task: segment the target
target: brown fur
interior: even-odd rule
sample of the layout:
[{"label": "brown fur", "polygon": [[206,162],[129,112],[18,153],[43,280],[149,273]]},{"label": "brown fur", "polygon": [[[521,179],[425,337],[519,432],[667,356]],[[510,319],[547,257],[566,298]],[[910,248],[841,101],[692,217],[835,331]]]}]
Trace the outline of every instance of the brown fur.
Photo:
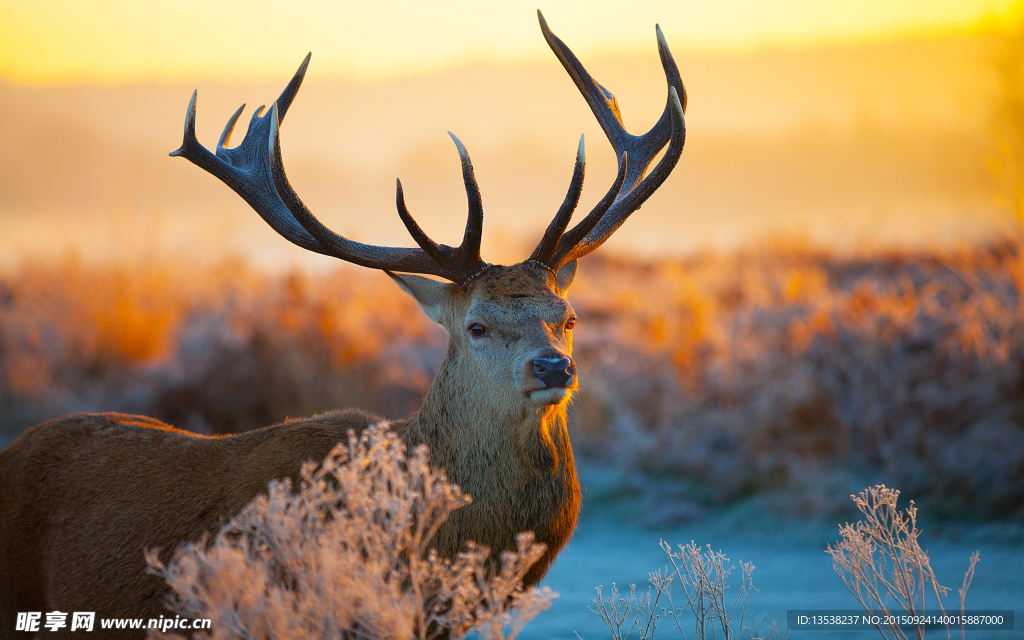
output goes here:
[{"label": "brown fur", "polygon": [[[207,437],[181,431],[150,418],[117,414],[74,414],[31,428],[0,454],[0,639],[13,638],[16,612],[95,611],[97,617],[155,618],[164,612],[165,584],[146,573],[143,549],[160,548],[165,561],[179,544],[213,533],[276,478],[296,478],[304,460],[320,461],[352,429],[358,431],[382,418],[361,411],[345,409],[229,437]],[[528,364],[542,354],[572,355],[571,333],[564,325],[573,312],[564,296],[576,267],[574,262],[555,275],[526,263],[489,269],[464,291],[455,285],[415,276],[393,276],[450,335],[447,354],[418,414],[391,425],[408,445],[428,444],[433,464],[446,468],[449,478],[474,498],[472,504],[455,512],[433,540],[441,554],[452,557],[469,539],[498,550],[515,548],[514,534],[530,529],[549,549],[527,576],[527,584],[537,584],[575,527],[581,497],[566,425],[566,406],[572,393],[541,389]],[[467,327],[478,322],[488,327],[490,334],[482,339],[471,337]],[[126,632],[102,632],[97,626],[90,637],[124,637]],[[68,637],[68,626],[59,633],[43,632],[48,637]]]}]

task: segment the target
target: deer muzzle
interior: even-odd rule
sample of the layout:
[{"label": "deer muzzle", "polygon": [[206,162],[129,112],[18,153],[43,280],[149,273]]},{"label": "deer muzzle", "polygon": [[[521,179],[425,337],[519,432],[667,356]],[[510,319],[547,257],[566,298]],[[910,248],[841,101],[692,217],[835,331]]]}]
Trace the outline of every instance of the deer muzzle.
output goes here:
[{"label": "deer muzzle", "polygon": [[573,361],[567,357],[559,358],[535,358],[531,363],[531,369],[535,377],[546,387],[567,387],[572,383],[575,373],[575,367]]}]

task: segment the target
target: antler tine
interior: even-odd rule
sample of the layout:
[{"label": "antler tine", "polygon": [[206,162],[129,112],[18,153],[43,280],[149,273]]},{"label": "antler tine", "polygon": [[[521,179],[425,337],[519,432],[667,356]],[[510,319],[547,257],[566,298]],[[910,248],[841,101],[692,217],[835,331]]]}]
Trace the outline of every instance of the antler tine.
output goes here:
[{"label": "antler tine", "polygon": [[274,230],[291,242],[310,251],[326,254],[326,250],[287,213],[276,194],[271,176],[254,170],[253,161],[245,156],[243,149],[247,143],[252,146],[255,132],[266,119],[255,114],[243,143],[234,149],[219,147],[216,156],[198,142],[195,131],[197,91],[194,91],[187,109],[182,145],[168,155],[184,157],[220,180],[241,196]]},{"label": "antler tine", "polygon": [[[236,148],[227,148],[228,141],[232,133],[236,122],[245,107],[244,103],[230,118],[222,134],[215,152],[218,157],[233,165],[240,166],[245,164],[247,160],[244,154],[249,153],[249,148],[244,143],[251,138],[253,146],[268,135],[266,130],[268,116],[264,114],[264,104],[257,108],[251,118],[246,135],[242,142]],[[279,111],[278,116],[279,122],[283,120],[303,81],[311,58],[311,53],[307,53],[291,79],[276,101]]]},{"label": "antler tine", "polygon": [[463,241],[459,248],[467,267],[476,268],[484,264],[480,255],[483,216],[482,201],[472,164],[467,151],[461,142],[450,130],[448,133],[456,145],[461,161],[465,188],[467,192],[468,205],[469,209]]},{"label": "antler tine", "polygon": [[[670,100],[673,106],[671,122],[671,136],[668,148],[656,167],[647,177],[624,193],[620,192],[605,214],[600,217],[592,231],[587,232],[583,239],[574,243],[575,233],[566,234],[564,246],[561,241],[555,259],[556,264],[555,269],[568,262],[584,256],[600,247],[626,220],[635,211],[658,189],[674,168],[681,154],[685,139],[685,127],[681,104],[674,88],[670,88]],[[628,172],[625,167],[620,167],[620,174],[624,179]]]},{"label": "antler tine", "polygon": [[320,244],[328,255],[366,267],[405,272],[433,274],[461,283],[461,274],[448,263],[438,263],[421,249],[394,248],[369,245],[350,240],[334,232],[321,223],[304,204],[291,186],[286,176],[281,154],[277,103],[268,114],[271,124],[269,138],[269,168],[278,196],[294,220]]},{"label": "antler tine", "polygon": [[432,242],[414,221],[405,206],[400,184],[397,195],[400,216],[420,248],[399,248],[368,245],[349,240],[328,229],[308,210],[287,180],[281,156],[279,132],[280,123],[298,92],[310,60],[308,53],[289,83],[267,113],[262,106],[253,113],[246,135],[236,148],[227,148],[227,143],[244,107],[239,108],[229,119],[220,137],[215,155],[198,142],[195,133],[197,92],[193,93],[186,115],[182,146],[169,155],[184,157],[213,175],[232,188],[276,231],[291,242],[306,249],[368,267],[394,271],[431,274],[450,280],[464,286],[487,266],[480,258],[480,242],[482,227],[482,208],[471,165],[462,145],[456,139],[463,161],[463,171],[470,199],[470,215],[463,244],[458,249]]},{"label": "antler tine", "polygon": [[615,182],[602,199],[587,216],[571,230],[563,236],[559,244],[560,252],[556,251],[549,262],[555,271],[568,262],[582,256],[573,250],[578,248],[583,240],[601,221],[614,202],[624,183],[629,165],[627,152],[623,152]]},{"label": "antler tine", "polygon": [[577,205],[581,195],[585,171],[585,159],[584,136],[581,135],[572,178],[568,192],[562,204],[555,217],[549,225],[540,243],[529,259],[545,263],[553,257],[559,241],[566,228]]},{"label": "antler tine", "polygon": [[436,243],[425,233],[414,219],[409,212],[404,199],[404,193],[400,179],[396,179],[396,204],[400,218],[413,238],[422,249],[438,262],[442,262],[445,258],[442,248]]},{"label": "antler tine", "polygon": [[[545,39],[584,97],[609,140],[619,159],[619,173],[621,177],[587,218],[562,237],[553,256],[546,264],[555,269],[596,249],[660,186],[674,167],[681,151],[685,135],[683,120],[685,90],[677,67],[659,27],[655,27],[659,50],[668,85],[668,96],[665,109],[658,121],[648,132],[640,136],[629,134],[623,126],[618,102],[613,94],[593,79],[569,48],[551,32],[542,14],[538,10],[538,19]],[[654,171],[645,178],[646,168],[667,142],[669,149]]]},{"label": "antler tine", "polygon": [[616,156],[620,156],[624,146],[628,141],[625,137],[631,135],[623,130],[618,102],[614,95],[593,79],[569,48],[551,31],[541,11],[538,9],[537,14],[544,38],[583,95],[616,151]]},{"label": "antler tine", "polygon": [[[677,66],[675,62],[659,24],[656,24],[656,36],[659,52],[666,78],[669,86],[676,88],[677,94],[677,100],[680,104],[680,110],[684,115],[687,105],[687,94]],[[666,108],[659,120],[659,124],[667,119],[671,118],[670,111],[672,105],[666,103]]]},{"label": "antler tine", "polygon": [[217,146],[218,149],[225,148],[229,142],[231,135],[238,120],[246,105],[244,102],[233,114],[229,119],[219,139]]},{"label": "antler tine", "polygon": [[277,99],[276,104],[279,112],[278,117],[278,122],[282,122],[300,88],[311,59],[311,52],[308,52],[293,77]]}]

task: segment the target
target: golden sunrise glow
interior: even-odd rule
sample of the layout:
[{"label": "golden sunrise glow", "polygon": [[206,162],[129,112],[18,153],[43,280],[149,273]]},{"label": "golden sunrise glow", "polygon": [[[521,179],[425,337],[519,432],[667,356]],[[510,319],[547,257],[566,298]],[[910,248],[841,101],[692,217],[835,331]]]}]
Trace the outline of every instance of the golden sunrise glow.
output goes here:
[{"label": "golden sunrise glow", "polygon": [[[285,4],[260,0],[145,2],[118,0],[64,3],[0,0],[0,79],[22,83],[162,81],[217,76],[251,79],[275,78],[292,71],[305,52],[312,50],[320,70],[355,78],[385,77],[441,68],[470,61],[531,58],[549,55],[536,29],[535,1],[469,2],[465,0],[361,2],[320,0]],[[909,33],[933,34],[962,32],[996,22],[1011,11],[1011,0],[723,0],[662,0],[637,4],[608,0],[582,2],[548,1],[540,6],[554,29],[580,52],[648,47],[653,39],[652,26],[659,21],[674,49],[720,50],[768,45],[805,46],[837,41],[855,41]]]}]

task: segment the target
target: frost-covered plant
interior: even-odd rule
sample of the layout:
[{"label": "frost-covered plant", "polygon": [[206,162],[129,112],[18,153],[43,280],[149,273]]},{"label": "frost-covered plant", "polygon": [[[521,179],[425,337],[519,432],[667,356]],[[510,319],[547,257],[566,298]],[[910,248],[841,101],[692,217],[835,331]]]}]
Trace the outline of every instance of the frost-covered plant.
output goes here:
[{"label": "frost-covered plant", "polygon": [[[614,640],[624,640],[630,637],[633,631],[637,631],[639,640],[645,640],[653,637],[658,624],[665,615],[665,609],[659,614],[657,608],[658,603],[672,579],[671,575],[663,577],[660,570],[650,574],[651,585],[646,593],[642,592],[637,596],[635,584],[630,584],[630,593],[628,597],[620,597],[616,584],[612,583],[611,597],[603,598],[603,585],[596,587],[597,597],[591,600],[593,606],[587,609],[598,615],[609,629]],[[622,627],[627,622],[631,623],[623,635]],[[651,592],[654,588],[653,598]]]},{"label": "frost-covered plant", "polygon": [[[669,600],[673,610],[673,619],[684,638],[700,638],[719,637],[718,632],[726,640],[736,637],[737,631],[742,629],[747,600],[754,587],[751,578],[754,567],[752,563],[740,562],[741,584],[730,607],[726,597],[726,581],[734,567],[725,567],[729,560],[721,551],[713,552],[709,544],[703,549],[692,541],[687,545],[678,545],[679,550],[674,553],[668,543],[661,541],[662,548],[668,556],[684,592],[686,603],[677,610],[669,594]],[[684,632],[679,619],[687,609],[694,615],[694,633],[689,636]],[[734,627],[733,616],[742,598],[742,606],[738,622]]]},{"label": "frost-covered plant", "polygon": [[289,480],[276,481],[218,533],[211,546],[201,542],[181,546],[169,564],[162,564],[155,550],[146,554],[151,571],[167,580],[173,592],[169,605],[184,616],[212,619],[211,633],[193,636],[212,639],[320,640],[330,638],[460,638],[475,626],[484,638],[514,638],[526,622],[547,608],[556,596],[548,589],[523,588],[525,573],[546,550],[528,531],[517,536],[518,551],[502,553],[498,567],[489,558],[489,550],[471,543],[453,560],[439,557],[429,544],[440,526],[454,510],[469,503],[471,499],[429,464],[427,447],[419,446],[409,457],[402,441],[382,423],[338,445],[320,466],[308,461],[301,470],[301,486],[294,493]]},{"label": "frost-covered plant", "polygon": [[[933,592],[937,608],[944,613],[942,599],[950,590],[938,583],[926,551],[921,548],[918,539],[921,532],[916,525],[917,510],[912,500],[906,512],[897,511],[896,505],[900,492],[881,484],[866,489],[856,496],[850,496],[865,518],[854,524],[848,523],[840,526],[841,541],[827,547],[826,552],[831,555],[834,568],[850,592],[869,614],[890,618],[890,600],[911,616],[925,612],[927,592]],[[965,597],[980,557],[977,551],[972,556],[959,593],[962,613],[965,603]],[[906,639],[904,631],[895,625],[884,626],[875,624],[876,628],[885,638]],[[915,628],[917,638],[924,639],[924,627],[918,624]]]},{"label": "frost-covered plant", "polygon": [[[714,552],[709,544],[704,549],[692,541],[687,545],[678,545],[678,552],[662,539],[661,546],[668,556],[673,569],[664,573],[660,570],[649,574],[650,588],[637,596],[637,586],[631,583],[629,596],[620,596],[616,584],[612,584],[611,597],[604,599],[601,586],[596,587],[597,595],[588,609],[598,615],[609,629],[614,640],[627,640],[635,630],[639,640],[653,638],[658,625],[667,617],[671,617],[683,640],[714,638],[733,639],[742,631],[744,637],[783,638],[787,635],[780,631],[773,620],[763,636],[758,630],[743,629],[743,619],[749,592],[758,590],[752,584],[753,563],[740,563],[742,583],[731,604],[726,597],[726,582],[734,567],[726,567],[730,559],[721,552]],[[677,606],[673,600],[670,585],[676,580],[684,592],[685,602]],[[690,625],[684,621],[689,615],[693,615],[693,631],[689,634],[684,628]],[[739,621],[734,622],[733,617],[742,599]],[[664,597],[670,606],[658,610],[658,604]],[[628,621],[629,626],[623,633],[623,627]]]}]

